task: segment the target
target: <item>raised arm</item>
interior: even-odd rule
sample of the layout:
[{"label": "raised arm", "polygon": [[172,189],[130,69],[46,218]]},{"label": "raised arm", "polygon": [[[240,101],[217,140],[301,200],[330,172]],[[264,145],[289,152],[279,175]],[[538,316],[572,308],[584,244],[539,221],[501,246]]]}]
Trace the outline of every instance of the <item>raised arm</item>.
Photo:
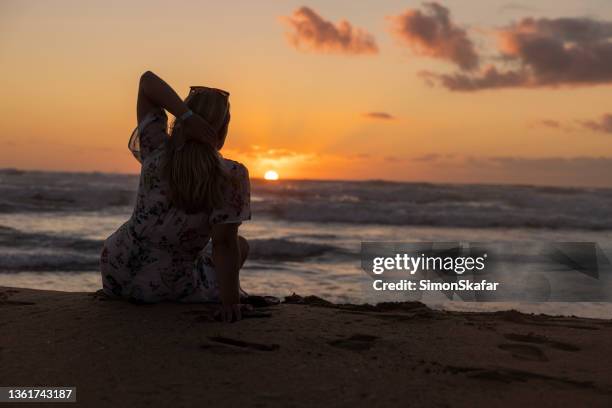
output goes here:
[{"label": "raised arm", "polygon": [[139,123],[144,119],[147,114],[154,110],[161,108],[166,110],[176,117],[179,117],[187,112],[189,109],[182,99],[178,95],[166,82],[151,71],[146,71],[140,78],[137,103],[137,118]]},{"label": "raised arm", "polygon": [[[139,124],[151,111],[161,108],[169,112],[174,116],[179,118],[190,110],[185,103],[172,88],[166,82],[151,71],[146,71],[140,79],[137,103],[137,119]],[[209,127],[205,121],[198,114],[193,114],[186,119],[183,124],[184,128],[184,134],[186,138],[195,139],[208,142],[215,146],[219,145],[217,140],[209,140],[207,136]]]}]

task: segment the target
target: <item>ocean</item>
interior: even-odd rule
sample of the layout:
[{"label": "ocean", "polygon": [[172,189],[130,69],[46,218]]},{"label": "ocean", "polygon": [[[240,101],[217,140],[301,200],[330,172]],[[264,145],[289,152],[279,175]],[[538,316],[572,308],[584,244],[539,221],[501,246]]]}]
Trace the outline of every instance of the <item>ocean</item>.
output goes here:
[{"label": "ocean", "polygon": [[[360,268],[361,241],[424,241],[586,241],[597,242],[603,249],[612,249],[612,189],[572,188],[527,186],[406,183],[379,181],[324,181],[294,180],[268,181],[253,179],[252,184],[252,221],[244,223],[239,232],[251,243],[251,255],[241,273],[242,286],[249,292],[283,297],[295,292],[301,295],[316,295],[335,302],[372,303],[387,300],[369,289],[371,280]],[[0,285],[66,291],[95,291],[101,287],[98,263],[102,241],[130,217],[139,176],[118,174],[45,172],[0,169]],[[514,308],[528,312],[607,318],[612,318],[612,306],[607,303],[471,303],[449,300],[441,294],[419,299],[434,307],[457,310],[496,310]]]}]

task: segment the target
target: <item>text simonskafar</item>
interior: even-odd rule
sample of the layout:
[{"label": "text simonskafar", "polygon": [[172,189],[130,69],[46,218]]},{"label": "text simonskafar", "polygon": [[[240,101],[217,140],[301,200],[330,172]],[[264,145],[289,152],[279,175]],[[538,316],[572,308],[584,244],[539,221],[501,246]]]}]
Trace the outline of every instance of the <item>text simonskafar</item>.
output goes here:
[{"label": "text simonskafar", "polygon": [[[374,257],[372,264],[372,274],[381,275],[387,271],[404,271],[412,275],[420,271],[448,272],[462,275],[466,272],[483,271],[486,265],[487,253],[480,256],[474,257],[470,256],[458,257],[429,256],[424,254],[413,256],[406,254],[397,254],[392,257]],[[373,290],[382,291],[494,291],[498,289],[499,283],[484,279],[480,280],[461,279],[453,282],[437,282],[427,279],[422,279],[417,281],[405,279],[386,281],[382,279],[377,279],[373,281]]]},{"label": "text simonskafar", "polygon": [[473,281],[466,279],[459,280],[455,282],[435,282],[425,279],[417,281],[401,280],[392,282],[388,282],[378,279],[373,282],[373,288],[378,291],[414,291],[418,290],[425,291],[496,291],[500,282],[493,282],[485,280]]}]

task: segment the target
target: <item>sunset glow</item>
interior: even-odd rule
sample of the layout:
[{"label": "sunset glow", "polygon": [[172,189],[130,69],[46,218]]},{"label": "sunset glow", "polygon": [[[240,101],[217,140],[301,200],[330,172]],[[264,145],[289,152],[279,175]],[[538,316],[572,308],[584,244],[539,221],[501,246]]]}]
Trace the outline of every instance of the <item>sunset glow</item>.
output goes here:
[{"label": "sunset glow", "polygon": [[274,181],[279,179],[279,176],[277,172],[272,170],[268,170],[264,175],[264,179],[267,180]]},{"label": "sunset glow", "polygon": [[[243,162],[255,176],[275,167],[287,179],[379,179],[440,182],[515,183],[612,186],[612,151],[609,101],[612,69],[602,66],[611,47],[609,32],[593,29],[594,36],[572,37],[561,17],[595,28],[612,21],[612,2],[587,2],[576,0],[552,3],[544,0],[533,0],[528,7],[508,7],[507,0],[424,2],[363,2],[348,8],[344,2],[312,2],[240,1],[227,3],[183,1],[168,9],[165,4],[136,1],[109,8],[104,1],[78,2],[67,1],[35,2],[9,0],[0,7],[0,76],[5,97],[0,100],[0,166],[30,169],[138,173],[139,166],[125,146],[136,121],[134,114],[138,79],[143,70],[152,70],[185,96],[190,85],[207,85],[229,90],[232,116],[223,156]],[[525,52],[543,42],[554,44],[568,64],[557,64],[544,52]],[[422,30],[423,25],[444,34],[432,42]],[[603,54],[584,61],[578,59],[591,49]],[[547,41],[530,43],[536,37]]]}]

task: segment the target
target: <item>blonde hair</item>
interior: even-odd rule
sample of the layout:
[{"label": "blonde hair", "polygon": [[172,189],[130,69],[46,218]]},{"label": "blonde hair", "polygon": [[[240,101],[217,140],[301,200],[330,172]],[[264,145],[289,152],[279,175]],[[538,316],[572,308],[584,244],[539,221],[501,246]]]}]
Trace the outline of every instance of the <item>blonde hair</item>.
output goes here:
[{"label": "blonde hair", "polygon": [[[166,148],[163,169],[163,174],[169,185],[169,198],[174,206],[188,213],[196,213],[221,207],[223,203],[223,188],[228,179],[221,157],[215,147],[207,143],[181,137],[182,130],[180,122],[175,121]],[[185,101],[189,108],[208,122],[217,134],[219,140],[224,140],[227,133],[230,118],[228,93],[217,89],[200,87],[192,87],[190,94]]]}]

